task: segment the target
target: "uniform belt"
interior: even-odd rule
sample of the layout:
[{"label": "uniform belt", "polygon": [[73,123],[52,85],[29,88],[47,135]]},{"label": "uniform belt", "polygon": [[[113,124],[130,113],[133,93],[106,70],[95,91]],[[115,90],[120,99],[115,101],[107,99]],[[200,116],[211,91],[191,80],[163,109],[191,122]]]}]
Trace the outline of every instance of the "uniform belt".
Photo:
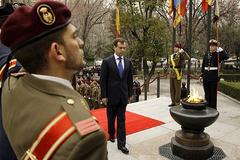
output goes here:
[{"label": "uniform belt", "polygon": [[205,70],[218,70],[218,67],[204,67]]},{"label": "uniform belt", "polygon": [[76,131],[76,129],[73,125],[66,112],[62,112],[61,114],[56,117],[43,129],[34,142],[29,150],[28,149],[22,158],[22,160],[46,160],[50,159],[55,152],[61,145],[66,140]]}]

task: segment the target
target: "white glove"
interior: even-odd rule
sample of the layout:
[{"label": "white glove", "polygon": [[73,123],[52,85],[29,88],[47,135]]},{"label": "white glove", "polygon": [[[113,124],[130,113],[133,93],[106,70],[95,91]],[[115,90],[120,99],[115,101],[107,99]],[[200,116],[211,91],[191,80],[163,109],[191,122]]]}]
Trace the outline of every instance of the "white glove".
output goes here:
[{"label": "white glove", "polygon": [[179,51],[179,53],[184,53],[184,50],[181,48]]},{"label": "white glove", "polygon": [[224,50],[220,47],[218,47],[217,50],[217,52],[222,52]]}]

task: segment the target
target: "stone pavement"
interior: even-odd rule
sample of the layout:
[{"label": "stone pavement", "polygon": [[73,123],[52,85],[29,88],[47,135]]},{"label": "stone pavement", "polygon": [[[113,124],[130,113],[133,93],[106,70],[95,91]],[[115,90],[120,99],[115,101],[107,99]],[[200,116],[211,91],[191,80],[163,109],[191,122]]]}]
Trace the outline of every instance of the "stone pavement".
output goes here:
[{"label": "stone pavement", "polygon": [[[143,101],[144,97],[143,93],[140,98],[141,101],[137,103],[132,103],[127,106],[127,110],[132,112],[159,120],[164,122],[166,124],[159,126],[141,131],[127,136],[127,146],[130,151],[129,155],[125,155],[117,149],[117,143],[112,143],[108,141],[108,154],[109,160],[166,160],[168,159],[160,155],[158,150],[160,146],[170,143],[171,139],[174,135],[176,130],[181,129],[180,125],[175,122],[170,115],[169,110],[168,104],[170,104],[169,91],[169,79],[161,79],[160,89],[160,98],[156,98],[156,81],[150,85],[150,91],[148,94],[148,101]],[[222,149],[226,155],[226,159],[225,157],[224,160],[240,160],[240,137],[240,102],[232,99],[227,96],[223,95],[222,93],[218,93],[218,110],[220,114],[218,120],[210,126],[205,129],[205,132],[209,134],[211,138],[211,140],[215,146]],[[204,96],[202,87],[200,83],[195,80],[191,80],[191,89],[196,88],[200,93],[200,95]]]}]

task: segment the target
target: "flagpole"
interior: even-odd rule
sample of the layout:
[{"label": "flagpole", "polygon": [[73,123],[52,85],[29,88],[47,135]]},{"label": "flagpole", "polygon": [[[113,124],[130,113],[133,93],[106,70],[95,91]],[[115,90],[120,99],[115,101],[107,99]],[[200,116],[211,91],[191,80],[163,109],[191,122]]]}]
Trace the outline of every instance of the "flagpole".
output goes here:
[{"label": "flagpole", "polygon": [[189,36],[188,40],[189,38],[188,43],[188,51],[190,58],[190,60],[188,60],[188,67],[187,74],[188,72],[187,77],[187,83],[188,95],[190,92],[190,69],[191,65],[192,49],[192,9],[193,1],[191,0],[189,2],[189,32],[188,36]]},{"label": "flagpole", "polygon": [[209,48],[209,41],[211,37],[212,28],[211,30],[212,26],[212,22],[211,24],[212,19],[212,15],[211,17],[212,11],[211,6],[209,6],[208,9],[207,18],[207,22],[208,26],[207,29],[208,27],[207,34],[207,39],[206,48],[208,52]]},{"label": "flagpole", "polygon": [[[176,40],[176,29],[173,25],[173,31],[172,44],[172,54],[174,54],[174,47]],[[173,8],[173,22],[174,22],[176,15],[176,10],[174,6]]]},{"label": "flagpole", "polygon": [[116,0],[115,7],[115,28],[116,36],[115,34],[116,38],[120,37],[120,14],[118,0]]}]

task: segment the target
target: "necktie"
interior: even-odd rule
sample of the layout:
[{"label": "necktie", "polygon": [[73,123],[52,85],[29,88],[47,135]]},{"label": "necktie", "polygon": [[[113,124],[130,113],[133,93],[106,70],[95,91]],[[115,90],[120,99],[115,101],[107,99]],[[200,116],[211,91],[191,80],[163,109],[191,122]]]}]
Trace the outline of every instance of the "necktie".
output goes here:
[{"label": "necktie", "polygon": [[119,75],[121,79],[122,77],[123,69],[122,62],[122,58],[120,57],[117,59],[119,60],[118,67]]}]

